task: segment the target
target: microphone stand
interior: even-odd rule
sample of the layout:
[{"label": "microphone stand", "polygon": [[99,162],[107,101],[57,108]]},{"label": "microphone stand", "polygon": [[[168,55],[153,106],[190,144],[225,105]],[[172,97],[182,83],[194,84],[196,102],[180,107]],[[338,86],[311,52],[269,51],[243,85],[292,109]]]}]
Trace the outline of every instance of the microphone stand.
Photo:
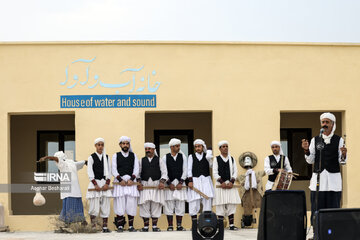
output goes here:
[{"label": "microphone stand", "polygon": [[315,170],[315,174],[316,172],[317,174],[316,191],[315,196],[315,213],[313,217],[313,224],[318,227],[317,228],[314,234],[314,240],[318,240],[318,229],[319,227],[317,223],[315,222],[317,218],[315,217],[317,216],[319,211],[318,203],[320,184],[320,175],[321,171],[322,155],[322,150],[324,149],[325,145],[324,141],[322,137],[322,134],[324,131],[323,127],[320,131],[319,138],[320,136],[320,143],[316,144],[316,148],[319,152],[319,161],[318,166],[315,161],[315,168],[318,167]]}]

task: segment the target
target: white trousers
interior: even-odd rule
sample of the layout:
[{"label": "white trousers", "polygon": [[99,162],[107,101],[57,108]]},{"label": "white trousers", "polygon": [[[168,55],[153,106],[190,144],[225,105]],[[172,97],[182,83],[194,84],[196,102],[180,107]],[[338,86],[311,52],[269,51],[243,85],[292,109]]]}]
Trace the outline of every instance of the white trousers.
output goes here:
[{"label": "white trousers", "polygon": [[114,198],[114,211],[116,215],[118,215],[122,216],[126,214],[130,215],[131,216],[136,216],[137,210],[137,197],[125,196],[121,197],[118,197]]},{"label": "white trousers", "polygon": [[177,200],[167,200],[166,202],[165,200],[164,210],[164,214],[167,215],[173,215],[175,211],[175,215],[180,216],[184,216],[185,212],[185,201]]},{"label": "white trousers", "polygon": [[140,217],[147,218],[159,218],[161,215],[162,205],[159,203],[151,201],[147,201],[143,204],[139,205],[139,211]]},{"label": "white trousers", "polygon": [[232,214],[235,214],[236,210],[236,204],[223,204],[219,205],[216,205],[216,215],[221,216],[227,217],[228,216]]},{"label": "white trousers", "polygon": [[110,199],[112,198],[103,196],[102,197],[98,197],[92,198],[89,199],[89,215],[98,216],[100,212],[100,217],[103,218],[108,218],[110,214]]},{"label": "white trousers", "polygon": [[200,209],[200,203],[202,203],[203,207],[203,211],[211,211],[212,209],[212,198],[210,198],[207,200],[204,198],[200,198],[202,199],[199,199],[189,202],[189,212],[190,216],[197,215],[199,213]]}]

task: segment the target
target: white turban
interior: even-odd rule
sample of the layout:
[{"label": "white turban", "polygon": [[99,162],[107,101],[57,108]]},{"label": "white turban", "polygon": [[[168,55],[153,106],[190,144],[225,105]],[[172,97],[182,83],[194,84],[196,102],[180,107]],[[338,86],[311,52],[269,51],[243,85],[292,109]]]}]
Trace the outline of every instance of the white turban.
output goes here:
[{"label": "white turban", "polygon": [[154,152],[154,153],[158,158],[158,154],[157,153],[155,144],[151,142],[148,142],[144,143],[144,148],[151,148],[155,149]]},{"label": "white turban", "polygon": [[271,146],[276,145],[280,147],[280,153],[279,151],[280,155],[284,155],[281,144],[279,141],[272,141],[270,146],[273,147]]},{"label": "white turban", "polygon": [[207,148],[205,142],[201,139],[196,139],[193,143],[194,147],[196,145],[202,145],[203,147],[203,152],[207,152]]},{"label": "white turban", "polygon": [[100,142],[106,143],[105,142],[103,138],[97,138],[94,140],[94,144],[96,144]]},{"label": "white turban", "polygon": [[333,123],[333,126],[332,131],[329,136],[327,136],[323,134],[322,135],[323,138],[325,143],[328,144],[330,144],[331,138],[333,136],[336,129],[336,119],[335,115],[329,112],[326,112],[322,114],[321,113],[320,120],[321,121],[326,118],[326,119],[330,119]]},{"label": "white turban", "polygon": [[59,151],[55,153],[54,156],[58,158],[59,160],[60,162],[60,160],[65,161],[67,158],[66,154],[62,151]]},{"label": "white turban", "polygon": [[320,121],[326,118],[332,120],[330,121],[336,122],[336,118],[335,115],[329,112],[324,112],[326,113],[321,114],[320,119]]},{"label": "white turban", "polygon": [[226,144],[229,145],[228,141],[224,140],[223,140],[219,142],[218,141],[218,145],[219,149],[222,145]]},{"label": "white turban", "polygon": [[172,138],[169,142],[169,147],[177,145],[180,145],[181,144],[181,140],[176,138]]},{"label": "white turban", "polygon": [[[102,155],[104,160],[103,163],[104,172],[104,176],[107,178],[110,178],[111,177],[109,173],[109,164],[108,159],[106,155],[106,152],[105,147],[104,147]],[[105,145],[105,140],[102,138],[96,138],[94,141],[94,143],[95,145],[100,142],[103,142]]]},{"label": "white turban", "polygon": [[119,143],[127,141],[128,143],[129,141],[129,147],[130,145],[129,150],[131,152],[133,152],[131,145],[131,138],[127,136],[121,136],[119,139]]}]

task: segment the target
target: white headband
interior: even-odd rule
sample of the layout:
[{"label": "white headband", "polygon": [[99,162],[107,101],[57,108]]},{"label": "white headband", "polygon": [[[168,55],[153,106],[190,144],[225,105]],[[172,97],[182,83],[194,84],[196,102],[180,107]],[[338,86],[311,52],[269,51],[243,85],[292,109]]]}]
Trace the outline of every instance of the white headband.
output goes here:
[{"label": "white headband", "polygon": [[330,121],[336,122],[336,118],[335,115],[329,112],[324,112],[326,113],[321,114],[320,119],[320,121],[326,118],[332,120]]},{"label": "white headband", "polygon": [[226,144],[229,145],[228,141],[224,140],[223,140],[219,142],[218,141],[218,145],[219,149],[222,145]]},{"label": "white headband", "polygon": [[62,161],[66,160],[67,156],[66,155],[63,151],[59,151],[57,152],[53,155],[59,159],[60,160],[64,160]]},{"label": "white headband", "polygon": [[96,144],[100,142],[106,143],[105,142],[103,138],[97,138],[94,140],[94,144]]},{"label": "white headband", "polygon": [[177,145],[180,145],[181,144],[181,140],[180,140],[176,138],[172,138],[169,142],[169,147]]}]

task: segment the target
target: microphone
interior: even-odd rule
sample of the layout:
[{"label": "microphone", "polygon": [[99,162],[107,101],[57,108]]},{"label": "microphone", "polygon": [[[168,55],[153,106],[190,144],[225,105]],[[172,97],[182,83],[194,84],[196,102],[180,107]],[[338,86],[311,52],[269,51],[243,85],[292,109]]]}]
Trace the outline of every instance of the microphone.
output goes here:
[{"label": "microphone", "polygon": [[320,130],[320,132],[319,136],[321,137],[321,136],[325,130],[325,128],[323,126]]}]

